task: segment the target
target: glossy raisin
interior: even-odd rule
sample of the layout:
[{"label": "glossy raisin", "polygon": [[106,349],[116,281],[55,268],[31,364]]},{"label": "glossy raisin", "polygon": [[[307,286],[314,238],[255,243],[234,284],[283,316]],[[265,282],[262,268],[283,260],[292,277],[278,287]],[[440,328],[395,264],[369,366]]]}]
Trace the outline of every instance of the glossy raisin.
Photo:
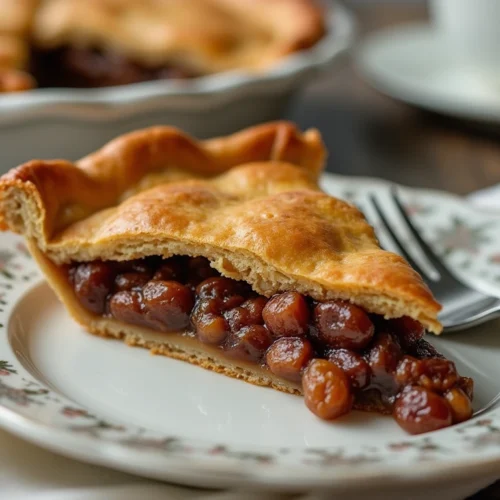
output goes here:
[{"label": "glossy raisin", "polygon": [[207,298],[205,299],[200,299],[196,302],[195,306],[192,311],[191,317],[193,321],[199,321],[197,320],[206,314],[211,314],[220,315],[222,310],[221,303],[218,299]]},{"label": "glossy raisin", "polygon": [[359,353],[346,349],[332,349],[328,355],[328,360],[340,367],[349,378],[352,389],[357,390],[363,389],[369,384],[371,376],[371,369],[367,362]]},{"label": "glossy raisin", "polygon": [[314,355],[314,351],[310,341],[302,337],[283,337],[276,340],[269,348],[266,354],[266,363],[272,373],[288,380],[296,382],[300,382],[302,372]]},{"label": "glossy raisin", "polygon": [[247,310],[249,315],[249,320],[254,324],[264,324],[263,311],[268,301],[268,299],[259,295],[258,297],[248,299],[240,306]]},{"label": "glossy raisin", "polygon": [[408,348],[408,353],[415,357],[419,359],[434,358],[439,358],[444,359],[444,356],[435,349],[429,342],[422,338],[410,346]]},{"label": "glossy raisin", "polygon": [[286,292],[274,296],[268,301],[263,309],[262,314],[265,324],[274,336],[278,337],[287,336],[301,336],[306,334],[308,330],[310,313],[308,305],[303,295],[296,292]]},{"label": "glossy raisin", "polygon": [[448,360],[439,358],[430,358],[419,360],[410,356],[405,356],[398,365],[395,375],[398,383],[401,388],[407,385],[419,385],[433,391],[443,392],[454,386],[458,381],[458,375],[454,363]]},{"label": "glossy raisin", "polygon": [[200,317],[193,323],[197,336],[201,342],[214,345],[221,345],[226,339],[230,331],[230,329],[225,318],[219,315],[209,313]]},{"label": "glossy raisin", "polygon": [[186,286],[174,281],[151,280],[143,289],[143,298],[148,317],[163,324],[163,329],[169,331],[177,330],[186,328],[189,324],[189,315],[194,303],[191,290]]},{"label": "glossy raisin", "polygon": [[419,434],[432,431],[450,426],[452,422],[452,412],[450,407],[444,398],[422,387],[414,386],[408,388],[399,395],[394,406],[393,415],[398,424],[406,431],[412,434]]},{"label": "glossy raisin", "polygon": [[106,299],[112,290],[114,279],[114,274],[112,266],[107,263],[99,261],[79,264],[73,272],[73,282],[75,294],[83,307],[96,314],[104,314],[106,303]]},{"label": "glossy raisin", "polygon": [[425,332],[424,326],[418,321],[407,316],[403,316],[403,317],[391,319],[387,321],[387,328],[398,337],[403,348],[407,350],[424,336]]},{"label": "glossy raisin", "polygon": [[229,297],[237,295],[241,295],[246,291],[243,283],[224,277],[212,277],[201,282],[196,288],[196,294],[201,298],[215,298],[221,300],[223,300]]},{"label": "glossy raisin", "polygon": [[221,310],[226,311],[228,311],[232,309],[237,308],[245,302],[245,297],[241,295],[233,295],[231,296],[225,297],[222,299],[217,299],[215,300],[219,300],[220,304]]},{"label": "glossy raisin", "polygon": [[307,406],[314,414],[323,419],[328,420],[334,419],[349,412],[352,407],[353,401],[353,396],[351,392],[349,380],[343,370],[333,363],[324,359],[313,359],[303,374],[302,383],[305,402]]},{"label": "glossy raisin", "polygon": [[225,351],[228,356],[245,361],[260,361],[272,342],[272,336],[265,327],[261,325],[253,325],[245,327],[229,336],[225,346]]},{"label": "glossy raisin", "polygon": [[459,377],[459,379],[457,383],[457,386],[466,394],[470,401],[474,400],[473,399],[474,391],[474,380],[468,377]]},{"label": "glossy raisin", "polygon": [[120,291],[124,291],[136,289],[141,289],[149,281],[150,277],[150,273],[142,273],[131,271],[129,272],[121,273],[116,276],[114,282],[114,289],[116,292]]},{"label": "glossy raisin", "polygon": [[397,339],[387,332],[382,332],[377,334],[366,357],[372,373],[371,383],[382,391],[383,394],[388,396],[396,394],[398,387],[394,373],[397,367],[398,363],[402,356],[402,351]]},{"label": "glossy raisin", "polygon": [[471,418],[473,411],[472,405],[470,399],[464,391],[458,387],[454,387],[449,390],[445,392],[444,396],[450,407],[452,413],[453,423],[459,423],[467,420]]},{"label": "glossy raisin", "polygon": [[355,305],[345,301],[336,300],[317,304],[314,310],[314,321],[316,329],[315,334],[322,343],[333,348],[341,348],[357,350],[362,349],[370,343],[374,334],[374,326],[371,320],[364,310]]},{"label": "glossy raisin", "polygon": [[237,331],[246,326],[256,325],[260,325],[264,324],[262,312],[267,301],[264,297],[256,297],[258,298],[249,299],[243,302],[240,306],[232,308],[226,312],[225,316],[230,326],[232,331]]},{"label": "glossy raisin", "polygon": [[109,311],[112,316],[119,321],[132,324],[142,325],[146,325],[147,321],[144,315],[144,306],[141,293],[138,291],[120,291],[112,296],[109,301]]}]

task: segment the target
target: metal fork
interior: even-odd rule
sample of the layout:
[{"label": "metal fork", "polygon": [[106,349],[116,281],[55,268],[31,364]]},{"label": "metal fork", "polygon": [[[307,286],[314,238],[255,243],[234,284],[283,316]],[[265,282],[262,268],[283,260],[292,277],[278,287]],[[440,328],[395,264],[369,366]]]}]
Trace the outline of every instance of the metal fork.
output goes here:
[{"label": "metal fork", "polygon": [[390,197],[398,215],[405,224],[409,233],[413,236],[415,244],[434,269],[436,273],[431,273],[427,270],[414,258],[409,250],[410,245],[401,238],[384,209],[375,195],[370,195],[369,200],[397,250],[422,277],[433,293],[435,297],[443,306],[439,319],[443,325],[445,332],[460,331],[483,323],[496,317],[500,317],[500,298],[486,295],[457,279],[445,263],[424,240],[405,210],[395,189],[391,189]]}]

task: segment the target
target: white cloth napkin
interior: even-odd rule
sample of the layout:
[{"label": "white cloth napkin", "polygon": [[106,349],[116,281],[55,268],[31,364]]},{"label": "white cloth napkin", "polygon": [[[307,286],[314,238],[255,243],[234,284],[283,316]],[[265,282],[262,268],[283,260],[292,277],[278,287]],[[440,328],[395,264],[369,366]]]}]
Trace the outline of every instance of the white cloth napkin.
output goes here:
[{"label": "white cloth napkin", "polygon": [[[139,498],[151,500],[227,500],[231,499],[244,500],[271,500],[283,498],[283,496],[272,494],[252,493],[240,491],[211,492],[162,484],[100,467],[88,465],[65,458],[39,448],[0,430],[0,498],[22,500],[134,500]],[[473,194],[468,198],[480,208],[490,210],[500,210],[500,185]],[[306,496],[299,500],[312,500],[313,496]]]}]

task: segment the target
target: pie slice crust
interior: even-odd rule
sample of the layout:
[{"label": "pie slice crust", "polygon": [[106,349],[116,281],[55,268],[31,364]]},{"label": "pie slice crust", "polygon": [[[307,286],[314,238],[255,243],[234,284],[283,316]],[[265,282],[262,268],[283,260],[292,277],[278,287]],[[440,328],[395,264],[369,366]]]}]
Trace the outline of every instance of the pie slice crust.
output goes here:
[{"label": "pie slice crust", "polygon": [[[439,416],[425,422],[399,423],[412,433],[430,430],[454,423],[452,397],[470,408],[471,380],[457,376],[453,363],[445,360],[422,338],[425,329],[438,334],[442,329],[436,317],[440,307],[418,274],[401,257],[381,249],[372,229],[356,207],[323,193],[317,183],[327,154],[317,130],[302,132],[286,121],[257,126],[226,137],[197,141],[171,127],[154,127],[122,136],[78,162],[36,160],[17,167],[0,179],[0,226],[26,236],[30,250],[53,288],[72,316],[92,334],[123,339],[127,343],[256,384],[295,394],[305,394],[306,403],[320,418],[334,418],[352,407],[388,413],[424,394]],[[324,404],[316,396],[329,392],[332,397]]]}]

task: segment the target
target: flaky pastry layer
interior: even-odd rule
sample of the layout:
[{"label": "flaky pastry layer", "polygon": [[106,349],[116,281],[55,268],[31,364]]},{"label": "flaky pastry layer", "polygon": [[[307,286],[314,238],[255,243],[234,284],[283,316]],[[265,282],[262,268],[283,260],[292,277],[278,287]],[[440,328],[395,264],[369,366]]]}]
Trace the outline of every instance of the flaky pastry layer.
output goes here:
[{"label": "flaky pastry layer", "polygon": [[128,260],[151,255],[185,255],[206,257],[222,275],[250,283],[254,290],[267,297],[281,291],[294,290],[318,300],[341,298],[359,305],[368,311],[389,317],[412,316],[436,334],[442,329],[436,317],[440,308],[418,274],[399,256],[380,249],[373,230],[356,208],[321,191],[317,183],[325,155],[319,134],[313,130],[302,133],[289,123],[277,122],[252,128],[229,137],[197,142],[172,128],[160,127],[125,135],[75,164],[62,161],[34,161],[21,166],[1,178],[0,185],[0,211],[3,227],[23,234],[49,259],[56,264],[95,260]]}]

